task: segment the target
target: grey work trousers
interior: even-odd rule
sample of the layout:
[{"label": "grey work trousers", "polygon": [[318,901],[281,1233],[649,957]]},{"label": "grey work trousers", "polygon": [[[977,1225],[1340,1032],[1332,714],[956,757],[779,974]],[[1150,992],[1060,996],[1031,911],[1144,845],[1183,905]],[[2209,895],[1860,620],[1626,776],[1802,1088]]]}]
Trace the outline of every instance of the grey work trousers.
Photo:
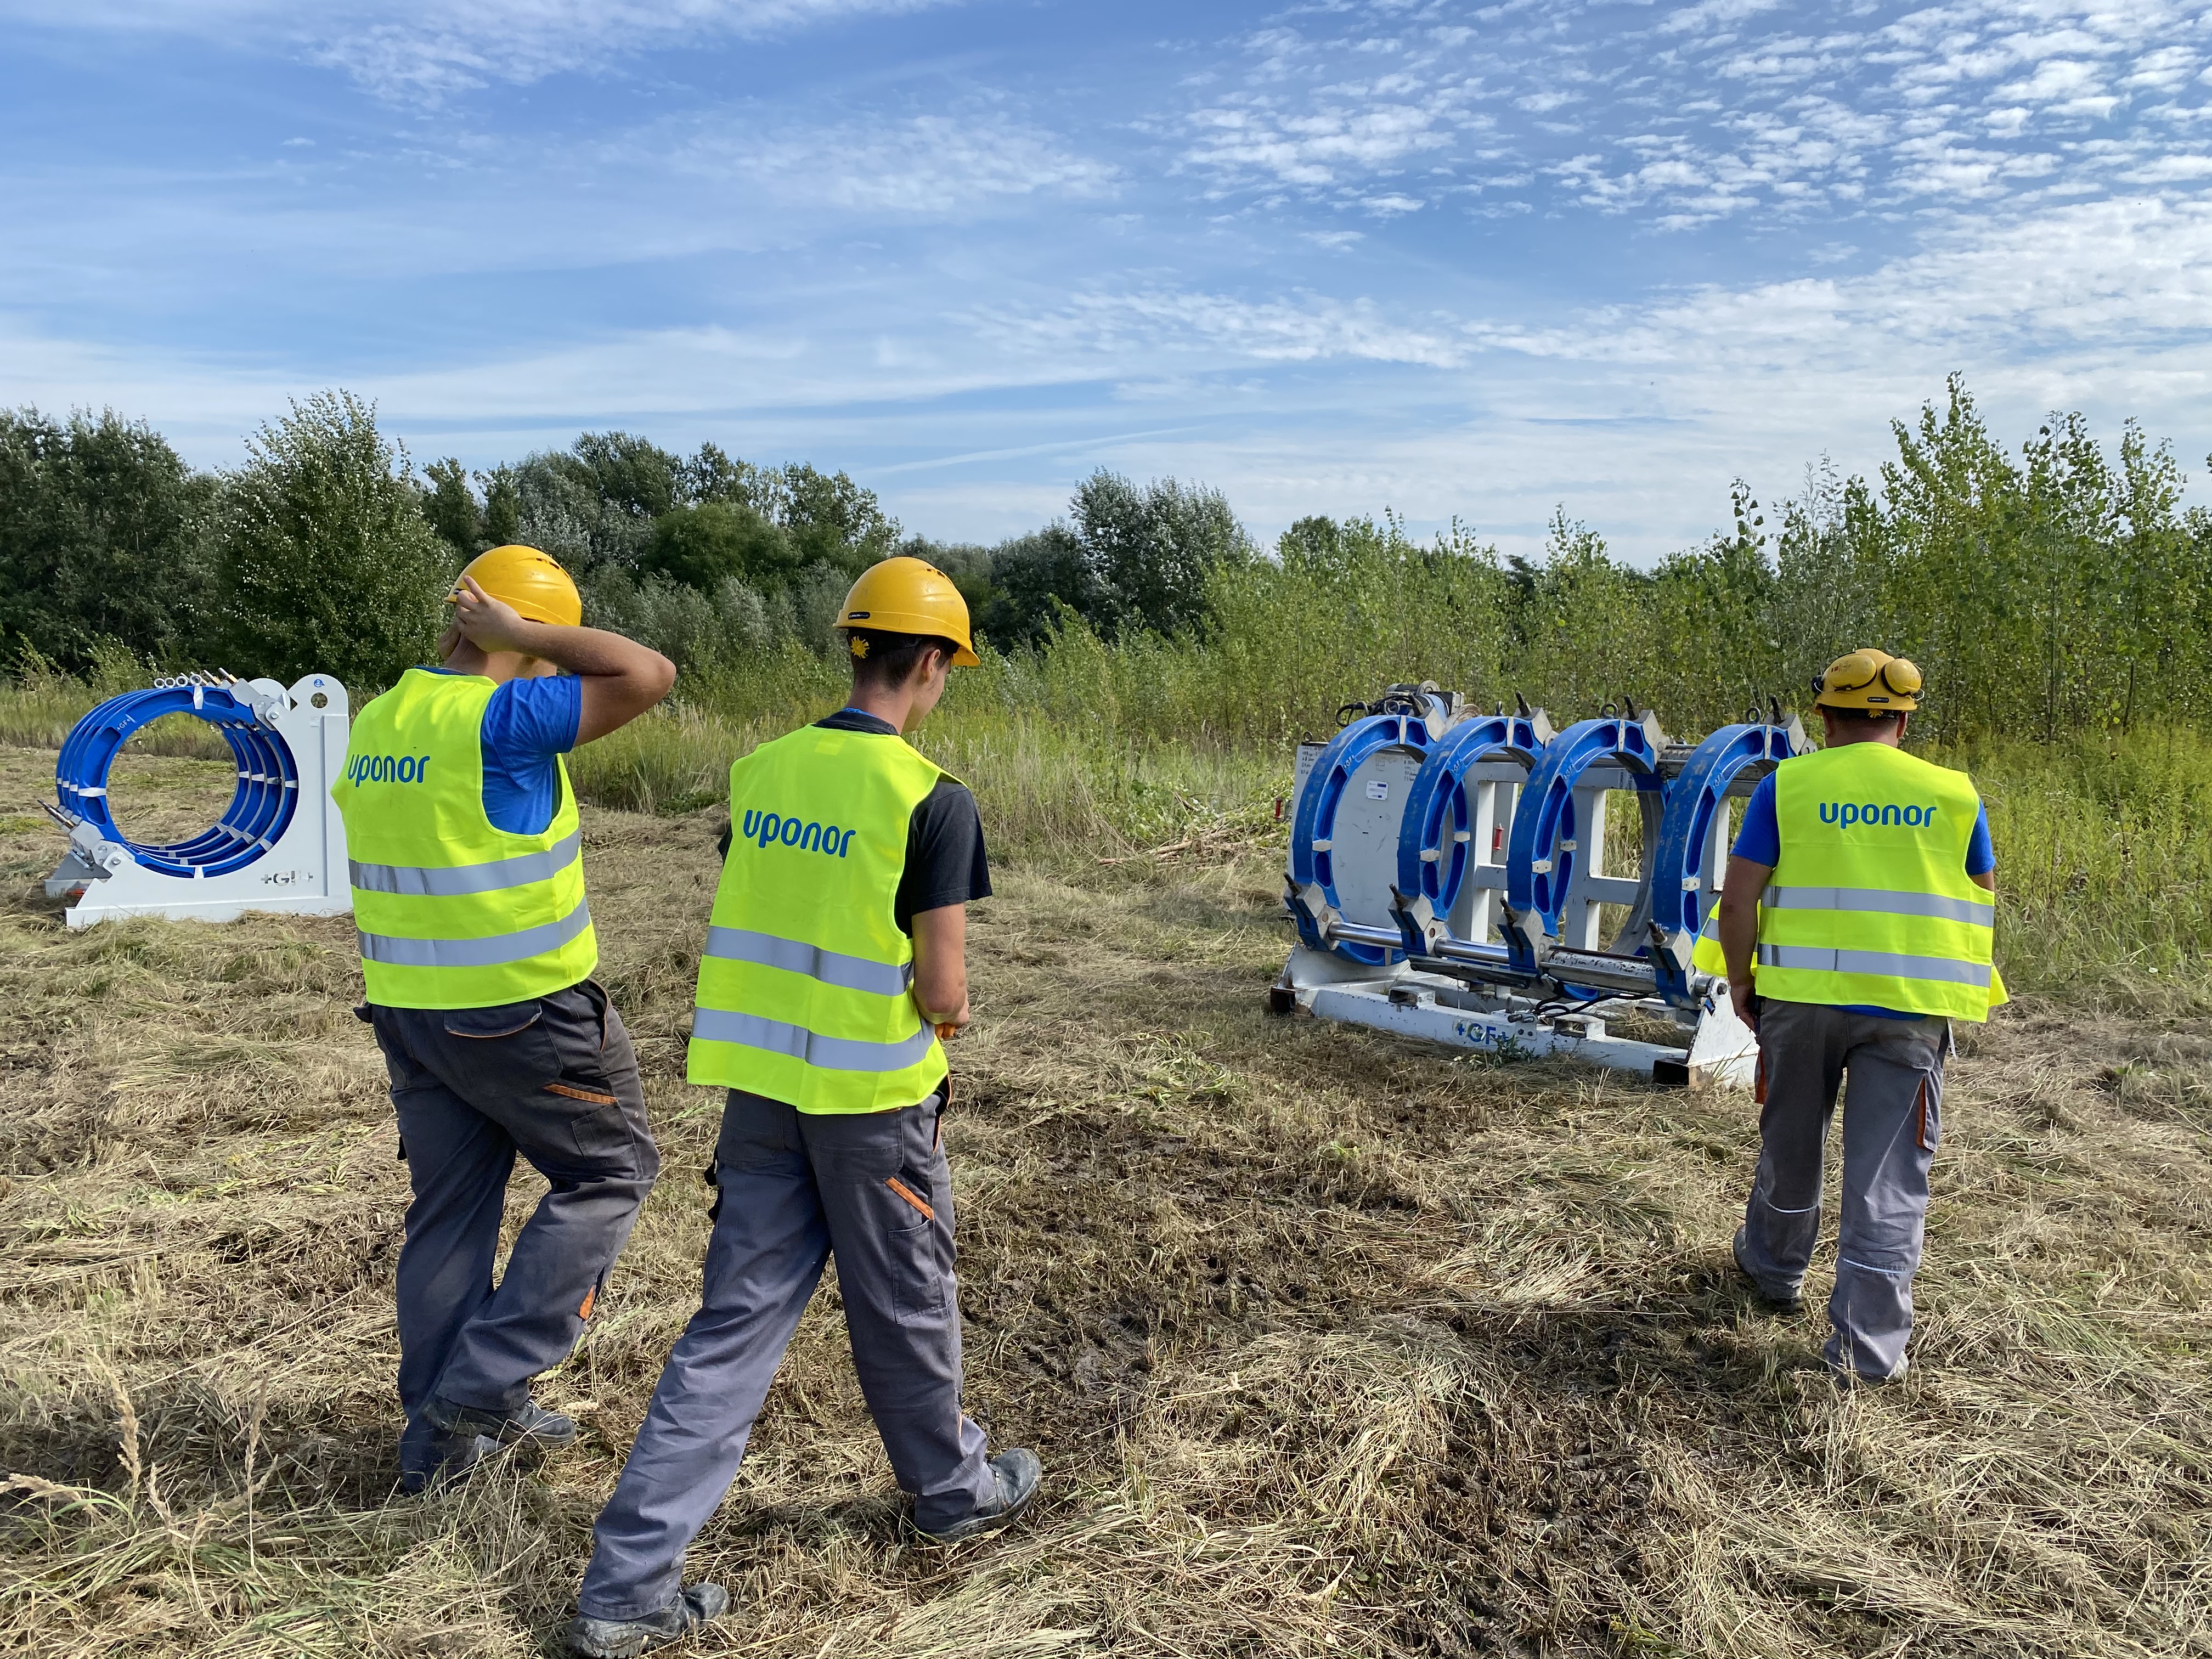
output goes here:
[{"label": "grey work trousers", "polygon": [[950,1526],[999,1501],[982,1430],[961,1409],[962,1370],[951,1183],[939,1133],[943,1095],[904,1109],[854,1115],[801,1114],[789,1106],[733,1091],[726,1105],[713,1177],[720,1190],[703,1272],[702,1304],[673,1347],[616,1491],[594,1527],[594,1547],[579,1598],[585,1617],[629,1621],[657,1613],[679,1594],[683,1554],[732,1483],[761,1405],[828,1260],[834,1255],[858,1378],[900,1487],[915,1495],[915,1521],[926,1531]]},{"label": "grey work trousers", "polygon": [[1786,1301],[1798,1295],[1820,1227],[1825,1140],[1840,1085],[1844,1085],[1843,1188],[1836,1279],[1828,1310],[1832,1330],[1824,1357],[1837,1374],[1881,1382],[1903,1375],[1912,1317],[1911,1282],[1921,1260],[1931,1160],[1940,1136],[1943,1064],[1950,1045],[1949,1023],[1943,1018],[1892,1019],[1824,1006],[1768,1000],[1760,1007],[1758,1031],[1762,1084],[1761,1152],[1737,1248],[1739,1260],[1766,1294]]},{"label": "grey work trousers", "polygon": [[[435,1431],[422,1413],[433,1395],[483,1410],[513,1410],[526,1401],[529,1380],[570,1354],[659,1170],[633,1047],[604,989],[591,981],[538,999],[490,1008],[431,1011],[372,1006],[366,1011],[384,1054],[412,1193],[397,1272],[403,1472],[427,1469]],[[492,1279],[507,1183],[518,1152],[551,1186],[519,1235],[495,1289]]]}]

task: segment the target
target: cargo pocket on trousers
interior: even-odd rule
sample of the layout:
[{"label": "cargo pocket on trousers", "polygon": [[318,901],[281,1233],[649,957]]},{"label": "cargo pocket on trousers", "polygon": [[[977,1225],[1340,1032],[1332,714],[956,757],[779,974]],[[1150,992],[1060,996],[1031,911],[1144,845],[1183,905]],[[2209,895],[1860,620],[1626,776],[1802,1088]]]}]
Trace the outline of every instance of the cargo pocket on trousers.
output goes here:
[{"label": "cargo pocket on trousers", "polygon": [[632,1139],[629,1126],[618,1098],[611,1092],[562,1079],[544,1085],[544,1092],[576,1103],[576,1108],[567,1125],[579,1156],[593,1163],[623,1155],[630,1150]]},{"label": "cargo pocket on trousers", "polygon": [[885,1243],[895,1308],[902,1317],[932,1319],[941,1317],[946,1307],[945,1279],[939,1261],[937,1212],[930,1201],[905,1180],[894,1176],[883,1183],[893,1200]]},{"label": "cargo pocket on trousers", "polygon": [[538,1000],[482,1008],[442,1011],[439,1018],[447,1036],[458,1040],[447,1048],[447,1063],[458,1069],[458,1077],[447,1079],[465,1097],[479,1093],[490,1097],[536,1086],[538,1080],[558,1078],[562,1071],[559,1054],[544,1022],[544,1010]]},{"label": "cargo pocket on trousers", "polygon": [[1941,1097],[1940,1074],[1923,1073],[1920,1080],[1916,1104],[1916,1140],[1919,1150],[1932,1153],[1938,1148],[1941,1133]]}]

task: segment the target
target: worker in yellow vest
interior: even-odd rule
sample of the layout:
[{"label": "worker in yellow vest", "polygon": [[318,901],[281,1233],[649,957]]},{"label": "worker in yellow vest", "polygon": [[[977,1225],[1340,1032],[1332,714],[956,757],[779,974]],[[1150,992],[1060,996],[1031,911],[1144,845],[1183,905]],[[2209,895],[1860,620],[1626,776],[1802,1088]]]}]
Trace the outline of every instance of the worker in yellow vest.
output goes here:
[{"label": "worker in yellow vest", "polygon": [[940,1130],[949,1087],[942,1042],[969,1023],[964,904],[991,891],[980,821],[971,793],[903,741],[938,703],[951,666],[975,663],[967,605],[949,578],[916,558],[895,557],[871,568],[851,588],[840,618],[854,665],[850,702],[835,715],[757,748],[731,768],[731,833],[699,971],[688,1078],[728,1090],[711,1178],[717,1187],[701,1308],[674,1346],[617,1489],[598,1522],[568,1646],[590,1659],[628,1659],[720,1615],[729,1599],[720,1585],[681,1583],[683,1554],[735,1478],[750,1431],[797,1324],[832,1255],[861,1388],[921,1534],[950,1542],[1008,1524],[1031,1503],[1042,1477],[1037,1458],[1024,1449],[988,1456],[985,1432],[963,1413],[951,1189]]},{"label": "worker in yellow vest", "polygon": [[[591,978],[599,958],[580,864],[579,812],[562,756],[635,720],[668,692],[675,671],[659,653],[614,634],[580,627],[581,601],[566,571],[538,550],[507,545],[473,560],[449,598],[456,614],[438,643],[441,666],[413,668],[355,717],[343,775],[331,791],[345,822],[366,998],[362,1010],[384,1054],[412,1193],[397,1272],[402,1485],[411,1492],[455,1479],[504,1444],[568,1445],[578,1434],[573,1420],[533,1404],[529,1381],[568,1356],[659,1170],[631,1044],[605,989]],[[507,1181],[519,1152],[551,1187],[517,1238],[496,1288],[492,1279]]]},{"label": "worker in yellow vest", "polygon": [[1824,1142],[1840,1086],[1844,1089],[1844,1165],[1837,1266],[1825,1358],[1843,1382],[1888,1381],[1903,1375],[1912,1317],[1911,1282],[1921,1258],[1930,1164],[1941,1133],[1943,1071],[1954,1020],[1980,1023],[2007,997],[1992,959],[1995,862],[1985,811],[1968,776],[1905,754],[1900,745],[1923,683],[1914,664],[1869,648],[1840,657],[1816,683],[1826,746],[1782,763],[1752,795],[1726,871],[1714,936],[1699,943],[1698,965],[1724,972],[1735,1011],[1759,1035],[1761,1153],[1734,1259],[1771,1306],[1794,1313],[1820,1224]]}]

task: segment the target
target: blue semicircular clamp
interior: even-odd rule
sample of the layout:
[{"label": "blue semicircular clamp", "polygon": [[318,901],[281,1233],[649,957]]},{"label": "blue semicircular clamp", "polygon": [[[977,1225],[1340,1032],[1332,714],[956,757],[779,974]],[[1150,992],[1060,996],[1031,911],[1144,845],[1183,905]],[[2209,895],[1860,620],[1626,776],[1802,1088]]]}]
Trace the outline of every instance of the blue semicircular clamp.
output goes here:
[{"label": "blue semicircular clamp", "polygon": [[1465,790],[1468,774],[1485,761],[1510,760],[1532,769],[1544,747],[1531,720],[1502,714],[1472,718],[1450,729],[1431,752],[1409,792],[1399,841],[1397,886],[1401,894],[1425,896],[1437,918],[1449,915],[1474,856],[1465,836],[1473,823],[1473,811]]},{"label": "blue semicircular clamp", "polygon": [[[1343,727],[1316,757],[1298,797],[1291,839],[1291,875],[1300,889],[1319,884],[1330,907],[1340,908],[1341,901],[1336,886],[1333,846],[1315,846],[1316,842],[1332,842],[1337,814],[1351,778],[1368,758],[1387,748],[1401,747],[1425,756],[1431,742],[1426,724],[1418,717],[1395,714],[1366,716]],[[1302,942],[1313,950],[1330,950],[1350,960],[1367,965],[1387,965],[1402,959],[1401,951],[1378,945],[1322,939],[1310,917],[1301,913],[1297,920]]]},{"label": "blue semicircular clamp", "polygon": [[[1702,927],[1711,899],[1702,869],[1704,853],[1730,788],[1748,768],[1769,769],[1793,754],[1791,733],[1787,726],[1764,723],[1724,726],[1702,740],[1670,786],[1650,878],[1651,921],[1668,938],[1684,935],[1693,941]],[[1691,1006],[1688,971],[1666,951],[1654,951],[1661,994],[1677,1006]]]},{"label": "blue semicircular clamp", "polygon": [[[56,764],[57,797],[63,808],[96,827],[104,837],[125,848],[143,867],[179,878],[222,875],[245,867],[263,856],[287,830],[297,804],[299,773],[289,742],[258,722],[252,708],[223,688],[186,684],[131,691],[107,699],[78,721],[65,740]],[[138,843],[120,833],[107,802],[108,777],[116,755],[141,729],[167,714],[185,713],[217,727],[231,752],[238,778],[232,799],[215,825],[184,840],[166,843]]]},{"label": "blue semicircular clamp", "polygon": [[[1579,722],[1565,729],[1545,747],[1520,795],[1509,837],[1507,904],[1518,915],[1540,917],[1544,933],[1556,939],[1577,854],[1560,844],[1577,836],[1573,789],[1590,766],[1617,763],[1635,775],[1638,791],[1662,788],[1657,755],[1644,723],[1621,717],[1606,716]],[[1531,975],[1539,969],[1534,945],[1518,928],[1504,929],[1510,966]]]}]

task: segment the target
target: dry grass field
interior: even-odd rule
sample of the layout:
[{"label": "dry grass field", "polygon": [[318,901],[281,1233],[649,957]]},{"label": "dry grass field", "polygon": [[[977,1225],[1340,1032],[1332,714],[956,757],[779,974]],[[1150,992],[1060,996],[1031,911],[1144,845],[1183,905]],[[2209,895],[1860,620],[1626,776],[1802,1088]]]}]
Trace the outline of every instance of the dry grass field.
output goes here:
[{"label": "dry grass field", "polygon": [[[746,1468],[692,1559],[736,1591],[739,1613],[695,1645],[725,1655],[1358,1654],[2172,1655],[2212,1653],[2212,1319],[2206,1268],[2212,1233],[2212,1026],[2026,1005],[1976,1036],[1954,1072],[1911,1377],[1887,1389],[1839,1393],[1816,1368],[1822,1316],[1768,1317],[1731,1276],[1727,1242],[1754,1152],[1747,1097],[1697,1098],[1551,1063],[1498,1066],[1261,1012],[1286,939],[1267,858],[1190,866],[1006,869],[972,927],[978,1024],[957,1048],[949,1134],[958,1194],[971,1405],[999,1440],[1042,1455],[1049,1497],[1024,1530],[947,1553],[914,1540],[860,1400],[832,1289],[817,1300],[771,1396]],[[38,887],[62,843],[20,805],[51,790],[51,753],[0,752],[0,1652],[22,1656],[521,1656],[546,1650],[568,1613],[591,1525],[696,1287],[717,1098],[683,1083],[680,1030],[713,877],[715,811],[666,819],[588,810],[586,858],[610,985],[636,1037],[667,1170],[581,1349],[539,1392],[588,1425],[579,1448],[428,1499],[397,1497],[390,1279],[406,1192],[345,920],[64,928]],[[205,819],[210,768],[179,757],[130,763],[145,821]]]}]

